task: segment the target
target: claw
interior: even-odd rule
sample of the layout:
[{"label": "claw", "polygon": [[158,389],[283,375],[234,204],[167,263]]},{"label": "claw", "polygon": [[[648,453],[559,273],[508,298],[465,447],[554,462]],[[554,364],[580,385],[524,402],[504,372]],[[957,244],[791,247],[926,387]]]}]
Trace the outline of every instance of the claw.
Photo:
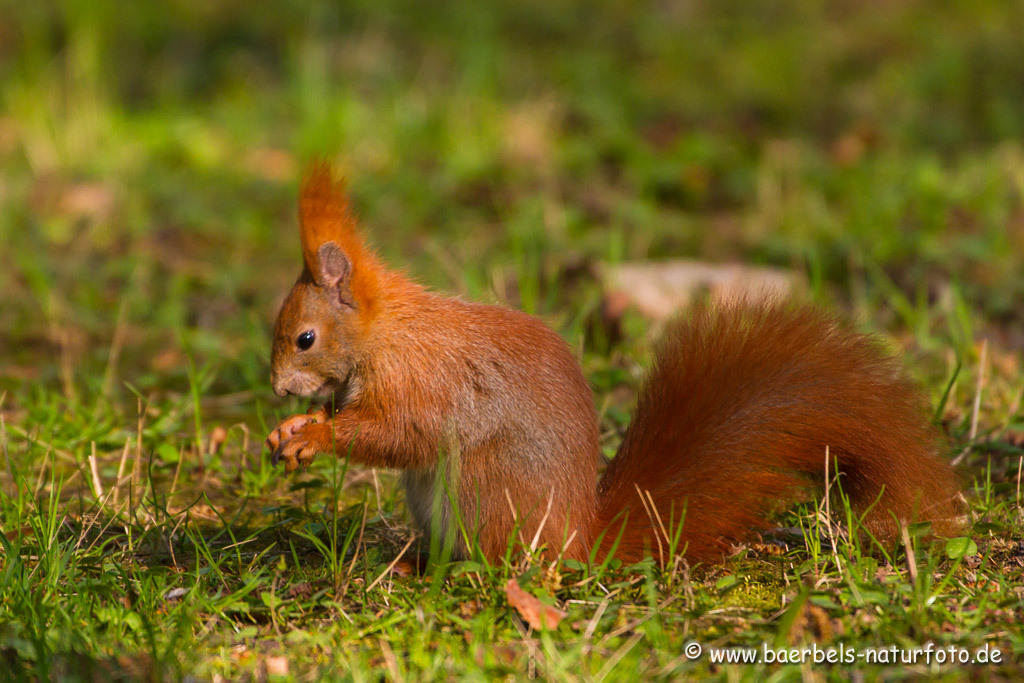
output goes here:
[{"label": "claw", "polygon": [[273,451],[271,461],[273,466],[277,466],[280,460],[282,449],[283,444]]}]

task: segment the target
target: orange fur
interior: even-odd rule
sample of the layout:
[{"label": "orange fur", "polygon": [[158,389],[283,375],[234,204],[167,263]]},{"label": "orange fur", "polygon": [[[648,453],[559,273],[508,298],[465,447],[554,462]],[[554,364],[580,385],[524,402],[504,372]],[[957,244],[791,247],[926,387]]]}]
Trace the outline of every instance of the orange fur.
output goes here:
[{"label": "orange fur", "polygon": [[[813,307],[760,306],[738,303],[715,309],[701,305],[668,329],[623,444],[601,481],[599,526],[617,535],[623,509],[629,512],[618,554],[633,560],[669,547],[665,532],[672,534],[670,515],[678,521],[686,506],[682,538],[688,557],[710,559],[767,526],[766,516],[773,506],[806,497],[809,483],[823,481],[829,447],[828,476],[834,477],[838,463],[840,485],[859,513],[867,512],[866,525],[875,534],[892,538],[900,522],[929,519],[940,534],[952,533],[956,526],[958,491],[951,467],[937,455],[938,435],[928,421],[925,400],[894,359],[882,351],[873,339],[845,328],[831,316]],[[650,493],[657,517],[645,511],[637,489]]]},{"label": "orange fur", "polygon": [[[385,269],[359,239],[342,193],[325,165],[316,165],[304,181],[300,206],[302,242],[307,268],[283,306],[275,329],[273,369],[276,392],[333,396],[335,411],[288,418],[267,439],[289,470],[308,464],[317,452],[349,453],[361,464],[402,470],[411,515],[424,530],[457,535],[450,505],[433,508],[435,488],[442,481],[455,498],[464,523],[488,560],[500,559],[517,528],[524,543],[537,542],[551,552],[583,560],[603,533],[605,551],[622,529],[618,555],[632,561],[649,552],[664,561],[667,544],[660,532],[686,511],[681,537],[689,559],[712,560],[766,525],[766,514],[776,505],[804,497],[808,482],[824,475],[826,445],[842,473],[840,482],[861,511],[882,495],[867,519],[872,532],[890,534],[899,522],[931,518],[941,534],[956,529],[957,487],[950,466],[937,455],[937,437],[927,420],[922,395],[872,339],[849,330],[816,308],[737,304],[716,310],[700,306],[669,329],[620,451],[597,486],[598,424],[587,384],[568,346],[538,320],[516,311],[438,296]],[[333,280],[317,259],[323,245],[343,251],[352,268]],[[305,333],[315,334],[316,342],[304,350],[296,342]],[[456,553],[468,551],[459,537]],[[338,295],[352,291],[354,303]]]}]

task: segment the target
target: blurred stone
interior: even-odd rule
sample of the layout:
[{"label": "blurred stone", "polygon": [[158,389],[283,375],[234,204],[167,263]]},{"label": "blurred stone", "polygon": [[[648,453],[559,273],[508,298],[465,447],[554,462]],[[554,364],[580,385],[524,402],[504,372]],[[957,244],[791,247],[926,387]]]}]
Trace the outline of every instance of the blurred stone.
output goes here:
[{"label": "blurred stone", "polygon": [[553,103],[546,100],[536,100],[510,109],[506,115],[503,124],[504,155],[513,163],[534,167],[550,166],[553,146],[552,140],[558,113]]},{"label": "blurred stone", "polygon": [[605,311],[621,314],[627,306],[654,320],[666,320],[703,293],[708,293],[714,301],[721,303],[741,298],[751,301],[762,301],[784,299],[805,288],[806,284],[800,274],[780,269],[747,266],[740,264],[712,264],[695,261],[680,260],[661,262],[635,262],[603,267],[602,272],[605,289]]},{"label": "blurred stone", "polygon": [[265,658],[266,672],[268,676],[288,676],[289,672],[289,666],[287,658],[282,656],[269,656]]},{"label": "blurred stone", "polygon": [[267,180],[279,182],[293,180],[298,172],[295,158],[287,151],[271,148],[256,148],[246,156],[246,166],[250,172]]}]

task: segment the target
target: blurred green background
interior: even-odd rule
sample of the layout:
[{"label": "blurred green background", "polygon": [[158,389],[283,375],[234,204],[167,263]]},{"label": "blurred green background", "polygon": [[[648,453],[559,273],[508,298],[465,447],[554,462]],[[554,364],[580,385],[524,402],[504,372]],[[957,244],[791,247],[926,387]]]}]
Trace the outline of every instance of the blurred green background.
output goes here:
[{"label": "blurred green background", "polygon": [[[1013,631],[1019,653],[1019,516],[1024,278],[1024,3],[1004,0],[560,0],[294,2],[0,1],[0,452],[0,590],[0,667],[45,679],[91,666],[96,680],[182,674],[261,677],[268,671],[252,651],[278,653],[281,619],[295,671],[373,677],[396,660],[424,677],[542,672],[588,676],[604,670],[607,652],[565,626],[541,658],[510,615],[501,588],[518,565],[450,579],[425,612],[419,579],[364,590],[406,543],[400,497],[388,473],[359,472],[332,489],[335,461],[322,457],[305,476],[282,478],[258,449],[268,423],[305,405],[275,399],[269,387],[270,330],[278,305],[301,268],[295,216],[297,184],[305,159],[327,156],[341,168],[366,231],[388,262],[436,289],[539,313],[578,350],[601,413],[604,449],[615,452],[651,345],[650,322],[627,315],[621,335],[604,318],[596,264],[681,258],[777,266],[805,275],[812,296],[885,336],[925,385],[955,451],[970,457],[961,469],[985,563],[955,564],[930,597],[928,584],[942,555],[930,553],[918,579],[879,584],[875,557],[832,575],[815,596],[853,643],[891,644],[909,633],[976,645]],[[693,581],[669,582],[664,632],[653,622],[616,671],[690,675],[706,666],[680,658],[684,638],[735,634],[730,643],[771,642],[785,634],[775,619],[820,560],[798,546],[774,565],[759,549]],[[664,592],[649,581],[620,595],[606,615],[598,582],[550,588],[611,648],[627,647],[620,616]],[[359,562],[317,540],[360,531]],[[596,615],[577,598],[601,600]]]},{"label": "blurred green background", "polygon": [[808,272],[838,302],[871,296],[883,307],[893,290],[913,301],[939,301],[950,287],[1001,329],[1011,349],[1021,346],[1024,245],[1024,4],[1000,1],[601,1],[272,3],[208,2],[122,3],[94,1],[0,4],[0,355],[4,387],[63,381],[68,389],[102,389],[115,328],[121,333],[118,376],[145,391],[180,379],[183,334],[202,363],[216,363],[218,390],[266,389],[268,323],[298,268],[293,201],[303,159],[315,154],[335,159],[348,177],[355,207],[383,254],[432,286],[487,299],[499,298],[558,319],[580,303],[558,284],[566,263],[680,256],[777,264]]}]

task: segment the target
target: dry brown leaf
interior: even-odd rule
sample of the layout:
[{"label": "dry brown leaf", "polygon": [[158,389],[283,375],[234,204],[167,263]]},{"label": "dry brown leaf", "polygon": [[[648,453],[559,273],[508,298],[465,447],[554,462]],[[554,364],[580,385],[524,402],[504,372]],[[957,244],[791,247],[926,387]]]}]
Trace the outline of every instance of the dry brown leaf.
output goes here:
[{"label": "dry brown leaf", "polygon": [[554,607],[543,604],[539,599],[521,588],[515,578],[509,580],[505,587],[505,592],[509,603],[520,615],[529,626],[534,629],[555,629],[564,617],[566,613]]},{"label": "dry brown leaf", "polygon": [[218,516],[213,508],[206,504],[197,504],[188,508],[189,512],[193,517],[197,517],[205,519],[218,519]]},{"label": "dry brown leaf", "polygon": [[416,565],[410,562],[403,560],[398,560],[391,569],[391,575],[395,577],[408,577],[417,575],[418,571]]},{"label": "dry brown leaf", "polygon": [[218,453],[226,440],[228,435],[227,431],[222,425],[217,425],[212,429],[209,439],[208,453],[211,455]]},{"label": "dry brown leaf", "polygon": [[458,610],[460,616],[466,619],[471,619],[477,615],[483,607],[478,599],[459,603]]},{"label": "dry brown leaf", "polygon": [[291,585],[288,591],[288,597],[295,599],[307,599],[311,597],[313,593],[313,590],[311,586],[308,582],[299,582]]},{"label": "dry brown leaf", "polygon": [[60,198],[57,210],[67,218],[77,219],[107,220],[112,213],[115,205],[115,199],[113,191],[103,183],[78,183],[67,188]]},{"label": "dry brown leaf", "polygon": [[879,131],[869,124],[861,124],[849,130],[839,137],[833,144],[831,150],[831,155],[834,163],[842,167],[852,166],[860,162],[867,152],[879,144]]},{"label": "dry brown leaf", "polygon": [[162,373],[176,368],[180,368],[186,361],[186,359],[179,349],[173,348],[169,348],[161,351],[151,358],[151,366],[154,371]]}]

